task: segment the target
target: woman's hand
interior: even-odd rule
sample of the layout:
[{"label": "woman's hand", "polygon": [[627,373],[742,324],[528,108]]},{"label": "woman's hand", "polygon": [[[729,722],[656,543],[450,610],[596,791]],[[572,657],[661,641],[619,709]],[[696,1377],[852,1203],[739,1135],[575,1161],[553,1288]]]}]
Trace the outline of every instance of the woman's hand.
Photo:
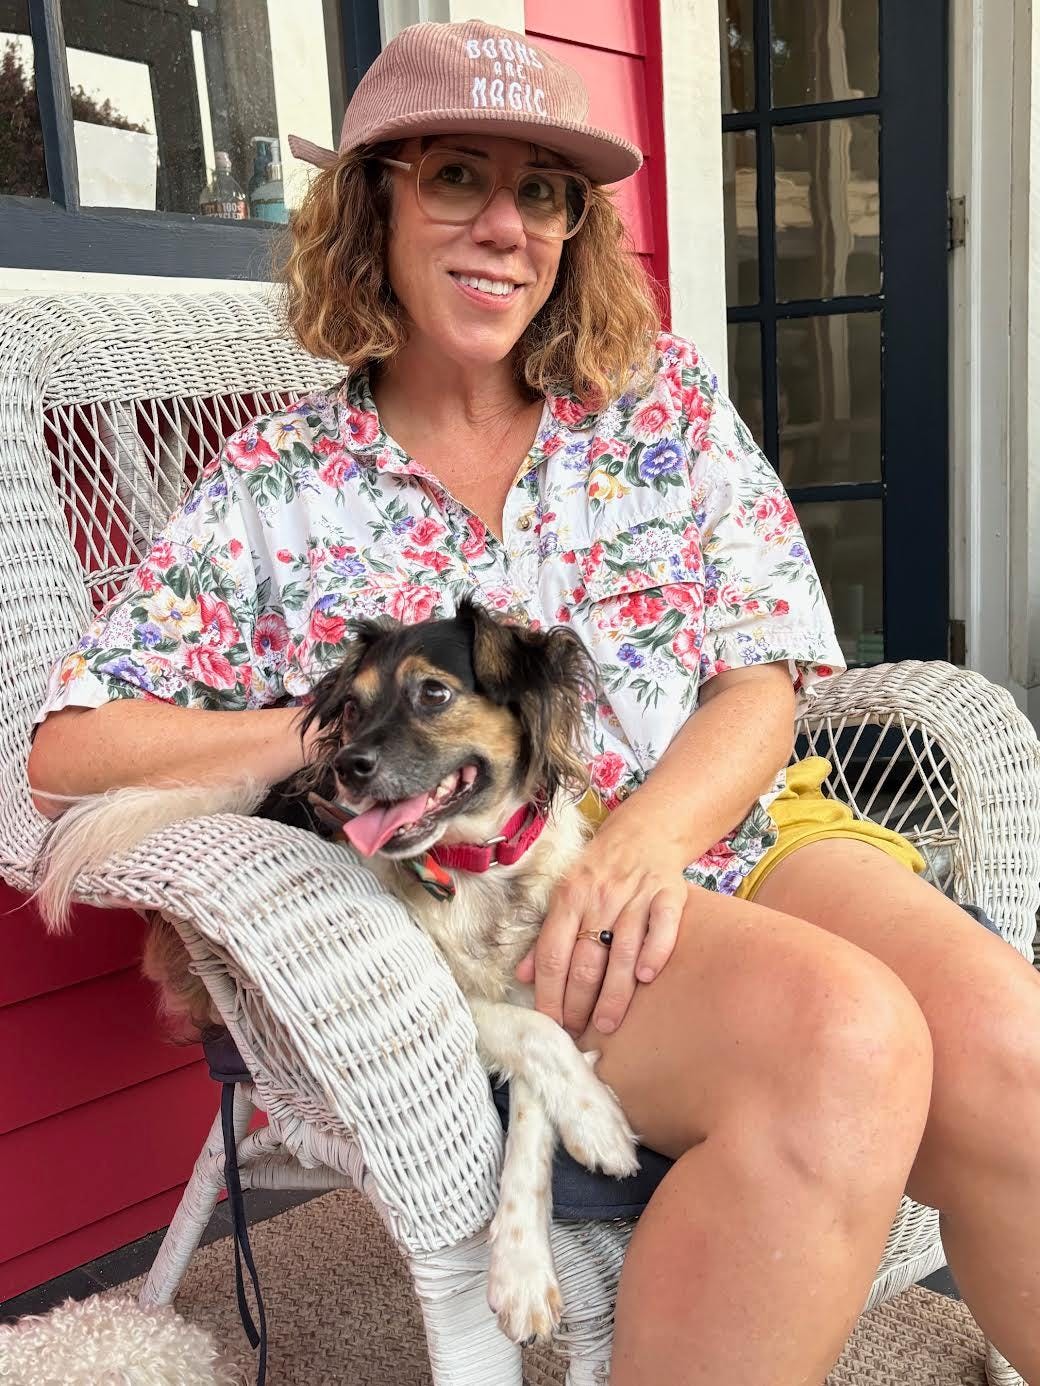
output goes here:
[{"label": "woman's hand", "polygon": [[[573,869],[557,885],[535,947],[519,964],[515,973],[519,982],[534,983],[536,1008],[562,1024],[574,1038],[584,1032],[592,1015],[597,1029],[607,1034],[619,1027],[639,983],[651,982],[670,958],[690,888],[681,873],[686,864],[681,844],[662,841],[661,835],[636,826],[628,812],[631,801],[614,812],[585,850]],[[610,948],[593,939],[577,937],[583,930],[614,932]]]}]

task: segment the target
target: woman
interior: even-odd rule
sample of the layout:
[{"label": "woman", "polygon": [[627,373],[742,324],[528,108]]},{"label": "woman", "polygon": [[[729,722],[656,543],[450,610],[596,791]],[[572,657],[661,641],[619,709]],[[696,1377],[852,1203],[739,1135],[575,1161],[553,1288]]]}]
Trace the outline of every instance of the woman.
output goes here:
[{"label": "woman", "polygon": [[[1039,980],[1025,962],[915,875],[913,850],[892,835],[840,818],[821,827],[812,763],[780,798],[797,703],[840,665],[840,652],[788,500],[692,346],[672,336],[654,341],[653,311],[602,185],[634,172],[639,152],[588,124],[580,79],[518,36],[474,23],[416,26],[391,43],[360,85],[347,112],[338,156],[298,141],[297,152],[325,166],[295,219],[285,276],[289,320],[300,342],[349,368],[344,385],[238,433],[188,498],[127,589],[55,673],[29,766],[36,793],[84,794],[131,782],[251,773],[275,782],[303,763],[293,705],[342,652],[349,617],[383,611],[409,621],[450,609],[463,591],[523,621],[572,621],[599,663],[604,699],[590,714],[594,781],[610,811],[576,871],[560,885],[534,955],[520,965],[542,1008],[591,1048],[645,1143],[677,1160],[636,1228],[619,1289],[613,1386],[736,1381],[748,1386],[822,1382],[861,1309],[903,1190],[942,1210],[945,1246],[962,1292],[985,1331],[1029,1379],[1040,1382],[1040,1174]],[[611,927],[612,948],[576,935]],[[813,827],[777,834],[806,808]]]}]

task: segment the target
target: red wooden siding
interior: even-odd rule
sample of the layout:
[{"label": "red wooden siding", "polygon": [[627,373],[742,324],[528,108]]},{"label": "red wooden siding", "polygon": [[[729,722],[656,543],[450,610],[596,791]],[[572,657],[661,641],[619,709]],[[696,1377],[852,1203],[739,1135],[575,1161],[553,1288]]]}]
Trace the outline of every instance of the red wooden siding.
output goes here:
[{"label": "red wooden siding", "polygon": [[3,961],[0,971],[0,1181],[4,1211],[0,1221],[0,1302],[147,1233],[169,1221],[216,1110],[218,1093],[195,1046],[173,1046],[163,1039],[156,1021],[153,992],[137,972],[144,921],[131,912],[79,909],[68,937],[49,938],[32,906],[0,885]]},{"label": "red wooden siding", "polygon": [[617,186],[617,203],[628,224],[637,255],[661,286],[667,302],[668,262],[658,0],[569,0],[565,5],[556,0],[525,0],[526,31],[532,42],[578,69],[590,91],[590,120],[631,140],[644,151],[645,165],[635,177]]}]

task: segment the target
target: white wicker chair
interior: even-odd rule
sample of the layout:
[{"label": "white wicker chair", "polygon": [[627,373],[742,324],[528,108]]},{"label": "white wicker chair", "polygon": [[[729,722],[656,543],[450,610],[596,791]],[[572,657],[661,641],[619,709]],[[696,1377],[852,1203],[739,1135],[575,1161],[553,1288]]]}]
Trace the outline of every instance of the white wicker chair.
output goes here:
[{"label": "white wicker chair", "polygon": [[[314,836],[267,821],[221,815],[164,830],[79,885],[81,898],[160,909],[173,918],[255,1081],[238,1092],[235,1117],[244,1186],[323,1189],[354,1185],[372,1200],[410,1265],[423,1312],[436,1386],[520,1386],[521,1354],[499,1332],[485,1302],[486,1229],[493,1210],[502,1134],[475,1051],[472,1020],[442,960],[398,903],[381,894],[372,875]],[[0,873],[17,889],[32,890],[44,824],[30,803],[25,768],[29,729],[50,663],[74,644],[96,607],[115,593],[174,503],[184,481],[224,436],[262,409],[336,377],[335,370],[282,341],[264,299],[244,294],[209,298],[112,296],[22,300],[0,311]],[[815,748],[839,765],[838,789],[857,811],[900,827],[926,851],[938,884],[986,909],[1012,944],[1031,957],[1040,875],[1040,761],[1032,729],[1003,690],[946,665],[905,664],[849,673],[825,692],[804,729]],[[607,1380],[614,1294],[631,1224],[556,1223],[552,1236],[566,1307],[559,1343],[570,1356],[570,1386]],[[223,1149],[217,1120],[142,1294],[152,1304],[172,1301],[223,1185]],[[943,1264],[935,1213],[904,1201],[869,1301],[878,1303]],[[995,1352],[990,1355],[991,1386],[1021,1383]],[[267,1129],[244,1135],[254,1105],[268,1113]]]}]

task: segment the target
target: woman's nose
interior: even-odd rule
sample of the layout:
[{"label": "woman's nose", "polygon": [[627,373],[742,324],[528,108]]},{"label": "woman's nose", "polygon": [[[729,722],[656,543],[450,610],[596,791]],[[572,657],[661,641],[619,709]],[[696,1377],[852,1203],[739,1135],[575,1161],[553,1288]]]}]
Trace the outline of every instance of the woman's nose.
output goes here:
[{"label": "woman's nose", "polygon": [[491,200],[472,224],[472,234],[479,243],[492,243],[503,248],[523,247],[526,243],[526,236],[521,216],[512,190],[504,186],[499,188]]}]

